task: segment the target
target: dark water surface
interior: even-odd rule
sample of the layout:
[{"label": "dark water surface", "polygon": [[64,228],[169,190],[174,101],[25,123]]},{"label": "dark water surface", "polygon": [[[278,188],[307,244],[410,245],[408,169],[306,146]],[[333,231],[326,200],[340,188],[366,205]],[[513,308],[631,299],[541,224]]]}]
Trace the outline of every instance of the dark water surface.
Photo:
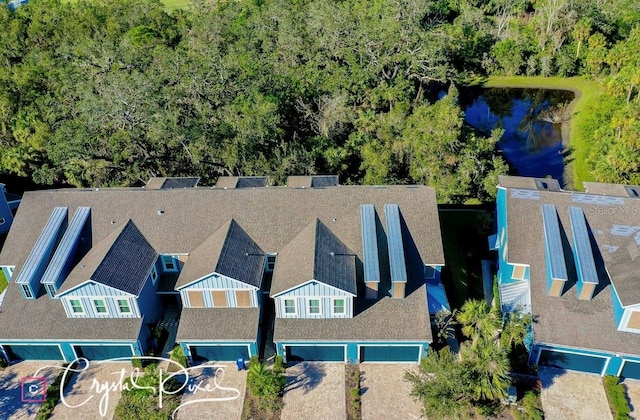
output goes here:
[{"label": "dark water surface", "polygon": [[571,101],[575,95],[571,92],[545,89],[480,88],[460,91],[460,104],[465,113],[465,121],[471,126],[488,135],[495,128],[501,128],[506,131],[497,145],[505,158],[518,173],[523,176],[545,177],[550,176],[562,182],[564,166],[561,124],[552,124],[539,119],[540,113]]}]

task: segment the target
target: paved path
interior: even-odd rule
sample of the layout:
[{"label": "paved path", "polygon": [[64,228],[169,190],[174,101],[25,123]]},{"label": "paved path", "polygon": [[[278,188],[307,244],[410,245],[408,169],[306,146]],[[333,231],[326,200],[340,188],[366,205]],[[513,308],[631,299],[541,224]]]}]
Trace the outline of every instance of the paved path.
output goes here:
[{"label": "paved path", "polygon": [[363,420],[390,419],[416,419],[420,418],[421,409],[420,404],[409,395],[411,388],[409,384],[403,380],[404,374],[407,369],[417,369],[416,364],[380,364],[364,363],[360,365],[361,377],[361,411]]},{"label": "paved path", "polygon": [[631,411],[630,415],[632,419],[640,420],[640,381],[636,380],[628,379],[624,379],[623,383],[626,387],[627,391],[627,395],[629,400]]},{"label": "paved path", "polygon": [[284,396],[284,407],[281,414],[281,420],[305,420],[326,419],[337,420],[346,418],[345,379],[345,365],[341,363],[324,363],[302,362],[286,369],[287,381]]},{"label": "paved path", "polygon": [[194,367],[189,370],[190,379],[181,402],[182,406],[177,413],[177,420],[208,419],[241,419],[246,387],[247,370],[238,371],[235,364],[225,363],[217,363]]},{"label": "paved path", "polygon": [[541,398],[546,420],[583,419],[594,419],[603,420],[612,418],[601,377],[596,375],[565,371],[552,368],[540,367],[538,375],[542,383]]},{"label": "paved path", "polygon": [[121,385],[124,379],[128,378],[133,368],[130,362],[101,362],[92,361],[88,367],[82,366],[75,369],[82,370],[72,375],[64,390],[64,401],[59,401],[54,410],[51,419],[56,420],[95,419],[113,419],[115,408],[121,396]]},{"label": "paved path", "polygon": [[[60,367],[62,363],[54,362],[22,362],[6,368],[0,372],[0,417],[4,419],[33,419],[40,408],[41,403],[37,402],[22,402],[23,395],[21,387],[21,379],[31,376],[38,376],[46,378],[47,384],[51,384],[61,371]],[[39,387],[33,395],[29,397],[28,392],[24,395],[25,399],[41,399],[41,393],[42,387]],[[41,386],[42,381],[34,380],[29,380],[27,385]]]}]

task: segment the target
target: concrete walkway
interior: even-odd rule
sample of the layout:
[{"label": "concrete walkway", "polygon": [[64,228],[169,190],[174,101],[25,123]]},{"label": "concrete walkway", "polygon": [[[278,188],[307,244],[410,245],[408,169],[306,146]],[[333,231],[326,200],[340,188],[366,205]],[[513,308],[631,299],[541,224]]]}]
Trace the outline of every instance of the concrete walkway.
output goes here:
[{"label": "concrete walkway", "polygon": [[238,371],[234,363],[216,363],[214,364],[206,364],[195,367],[189,369],[190,379],[181,401],[181,407],[177,412],[177,420],[208,419],[219,419],[223,420],[240,419],[242,415],[242,411],[246,387],[247,370]]},{"label": "concrete walkway", "polygon": [[345,365],[341,363],[325,363],[303,362],[294,365],[286,369],[287,381],[284,396],[284,407],[281,414],[281,420],[305,420],[326,419],[337,420],[346,418],[345,379]]},{"label": "concrete walkway", "polygon": [[406,369],[417,369],[416,364],[380,364],[364,363],[360,365],[361,377],[361,411],[363,420],[392,419],[419,419],[421,412],[421,405],[410,396],[411,386],[403,379]]},{"label": "concrete walkway", "polygon": [[591,419],[606,420],[612,418],[601,377],[597,375],[565,371],[552,368],[540,367],[538,375],[542,383],[541,399],[546,420]]},{"label": "concrete walkway", "polygon": [[633,419],[640,420],[640,380],[625,379],[623,382],[627,390],[627,394],[631,410],[630,417]]},{"label": "concrete walkway", "polygon": [[[34,419],[41,405],[41,402],[23,402],[23,400],[41,400],[43,395],[44,385],[44,380],[40,379],[27,379],[25,378],[37,376],[46,379],[46,384],[50,385],[61,372],[61,363],[55,362],[21,362],[6,368],[0,372],[0,417],[4,419]],[[33,395],[28,392],[29,386],[33,391]],[[25,389],[23,394],[22,386],[23,382]]]}]

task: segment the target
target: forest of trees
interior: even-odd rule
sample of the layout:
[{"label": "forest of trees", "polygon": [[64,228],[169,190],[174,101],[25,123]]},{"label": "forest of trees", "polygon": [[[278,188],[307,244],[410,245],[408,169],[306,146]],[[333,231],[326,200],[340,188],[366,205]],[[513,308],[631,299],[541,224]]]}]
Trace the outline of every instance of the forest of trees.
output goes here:
[{"label": "forest of trees", "polygon": [[[166,12],[160,2],[147,0],[93,0],[68,3],[57,0],[34,0],[14,12],[0,7],[0,172],[26,176],[38,183],[83,186],[139,186],[152,176],[198,175],[206,185],[221,175],[268,175],[280,183],[290,174],[335,173],[346,183],[421,183],[436,187],[440,202],[463,202],[470,198],[492,200],[498,175],[507,172],[507,164],[494,150],[500,131],[486,137],[465,126],[456,91],[471,77],[490,75],[584,75],[602,82],[606,91],[590,119],[592,142],[587,162],[596,180],[640,183],[640,2],[626,0],[193,0],[191,9]],[[443,90],[449,94],[437,100]]]}]

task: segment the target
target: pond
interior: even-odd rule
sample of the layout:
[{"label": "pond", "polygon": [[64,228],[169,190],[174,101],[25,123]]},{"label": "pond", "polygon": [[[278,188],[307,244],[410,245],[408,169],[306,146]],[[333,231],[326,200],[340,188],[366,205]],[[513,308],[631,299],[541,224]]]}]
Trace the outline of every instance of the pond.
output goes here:
[{"label": "pond", "polygon": [[488,136],[495,127],[506,130],[498,144],[498,148],[515,173],[523,176],[544,177],[549,176],[556,179],[563,185],[564,162],[565,150],[562,137],[562,124],[548,121],[560,121],[558,110],[564,109],[563,105],[573,100],[574,94],[568,91],[542,89],[479,88],[460,90],[460,104],[465,113],[465,121],[474,128]]}]

